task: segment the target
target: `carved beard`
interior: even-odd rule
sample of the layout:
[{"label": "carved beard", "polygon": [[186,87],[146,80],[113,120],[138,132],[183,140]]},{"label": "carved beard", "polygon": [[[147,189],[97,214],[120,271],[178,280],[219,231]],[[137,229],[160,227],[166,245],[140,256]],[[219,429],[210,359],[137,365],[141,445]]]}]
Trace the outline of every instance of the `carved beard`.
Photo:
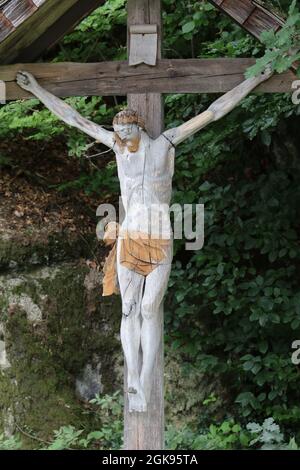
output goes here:
[{"label": "carved beard", "polygon": [[126,146],[128,148],[129,152],[134,153],[138,151],[141,138],[139,137],[133,139],[129,142],[126,142],[126,138],[125,140],[122,140],[116,132],[114,133],[115,139],[122,153],[124,152]]}]

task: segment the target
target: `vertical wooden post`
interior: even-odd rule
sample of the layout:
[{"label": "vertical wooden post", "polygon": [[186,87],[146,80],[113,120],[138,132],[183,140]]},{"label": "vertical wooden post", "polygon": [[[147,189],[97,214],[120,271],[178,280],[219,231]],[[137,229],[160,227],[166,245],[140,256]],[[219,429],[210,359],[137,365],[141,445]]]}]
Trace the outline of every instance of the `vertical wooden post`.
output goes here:
[{"label": "vertical wooden post", "polygon": [[[160,313],[161,315],[161,335],[160,348],[158,353],[154,370],[153,385],[150,404],[146,413],[129,413],[127,395],[125,392],[124,425],[124,450],[162,450],[164,446],[164,361],[163,334],[164,329],[163,312],[163,305],[161,305]],[[128,95],[128,106],[133,109],[139,112],[145,121],[147,131],[151,137],[156,138],[163,131],[164,115],[163,99],[161,94],[151,93],[145,94],[132,94]],[[161,58],[162,19],[161,0],[128,0],[128,35],[130,25],[139,24],[158,24],[158,58]],[[127,390],[127,370],[126,361],[124,358],[124,382],[125,390]],[[141,362],[141,350],[140,352],[140,364]],[[128,51],[130,45],[128,40]]]}]

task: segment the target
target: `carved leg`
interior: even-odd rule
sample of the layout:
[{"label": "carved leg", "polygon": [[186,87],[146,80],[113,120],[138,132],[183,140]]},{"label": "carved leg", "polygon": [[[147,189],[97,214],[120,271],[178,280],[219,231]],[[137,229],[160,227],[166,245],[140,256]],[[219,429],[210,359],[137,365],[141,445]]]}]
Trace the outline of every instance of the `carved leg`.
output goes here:
[{"label": "carved leg", "polygon": [[117,255],[118,263],[117,267],[118,271],[118,277],[122,299],[122,305],[121,340],[124,353],[126,360],[128,372],[127,381],[128,388],[129,410],[131,412],[135,411],[144,412],[148,409],[140,381],[138,365],[141,331],[141,302],[145,277],[123,266],[119,262],[119,241],[118,239]]},{"label": "carved leg", "polygon": [[151,394],[152,385],[153,369],[159,346],[162,317],[161,319],[163,298],[167,287],[171,269],[172,253],[172,246],[168,253],[168,258],[161,264],[157,267],[146,277],[145,286],[141,308],[142,317],[141,342],[143,354],[143,361],[140,379],[147,403],[149,403]]}]

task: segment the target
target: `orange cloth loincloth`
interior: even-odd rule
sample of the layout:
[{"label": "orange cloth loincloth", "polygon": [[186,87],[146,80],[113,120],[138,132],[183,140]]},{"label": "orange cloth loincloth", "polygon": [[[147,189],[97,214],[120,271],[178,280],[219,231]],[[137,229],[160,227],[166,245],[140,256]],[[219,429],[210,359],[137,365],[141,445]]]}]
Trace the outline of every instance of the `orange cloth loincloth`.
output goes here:
[{"label": "orange cloth loincloth", "polygon": [[[131,232],[123,230],[121,238],[120,257],[120,263],[127,268],[145,276],[152,272],[157,266],[166,256],[165,248],[170,247],[171,239],[154,238],[148,234],[140,232]],[[117,260],[117,238],[119,237],[120,229],[119,225],[114,222],[109,222],[106,227],[103,240],[106,245],[113,245],[111,250],[105,261],[103,269],[104,276],[103,281],[103,296],[107,296],[120,293],[117,284],[117,270],[116,266]]]}]

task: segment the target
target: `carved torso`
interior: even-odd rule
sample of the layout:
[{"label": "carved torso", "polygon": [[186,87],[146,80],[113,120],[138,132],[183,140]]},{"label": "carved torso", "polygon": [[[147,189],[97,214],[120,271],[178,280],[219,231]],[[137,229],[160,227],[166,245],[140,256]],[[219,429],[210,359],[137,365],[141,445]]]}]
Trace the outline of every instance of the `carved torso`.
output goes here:
[{"label": "carved torso", "polygon": [[[145,132],[142,132],[138,151],[133,153],[129,152],[126,146],[123,153],[116,145],[115,152],[117,161],[118,175],[120,181],[122,201],[124,206],[126,215],[122,225],[126,230],[141,231],[155,235],[162,233],[164,238],[171,234],[171,227],[169,217],[169,208],[172,192],[172,179],[174,171],[174,150],[166,138],[162,135],[156,140],[151,139]],[[163,230],[159,230],[159,217],[160,215]],[[148,214],[151,209],[151,218]]]}]

